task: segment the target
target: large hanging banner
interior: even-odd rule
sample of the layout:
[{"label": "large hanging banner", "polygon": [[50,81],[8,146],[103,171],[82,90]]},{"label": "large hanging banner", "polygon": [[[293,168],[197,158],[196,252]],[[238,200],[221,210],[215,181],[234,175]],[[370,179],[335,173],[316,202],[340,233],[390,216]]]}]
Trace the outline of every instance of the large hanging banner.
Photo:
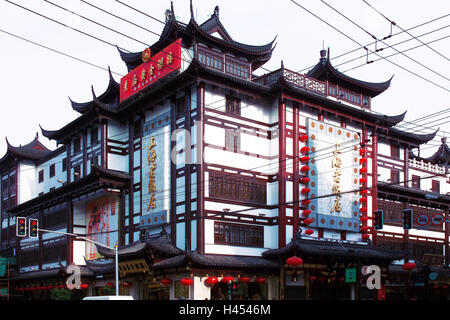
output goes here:
[{"label": "large hanging banner", "polygon": [[309,183],[311,203],[309,208],[312,212],[310,216],[314,221],[310,226],[331,229],[359,232],[359,192],[354,190],[359,190],[359,171],[360,163],[359,146],[360,138],[358,132],[316,120],[307,118],[307,130],[309,138],[310,156],[311,160],[309,164],[310,170],[308,176],[311,179]]},{"label": "large hanging banner", "polygon": [[[86,218],[87,238],[107,246],[111,248],[115,246],[118,240],[118,225],[119,203],[117,196],[113,195],[108,195],[97,199],[87,202],[86,207]],[[86,242],[86,258],[87,260],[100,258],[101,256],[98,252],[95,245],[90,242]]]},{"label": "large hanging banner", "polygon": [[144,125],[144,135],[142,141],[142,210],[141,226],[152,227],[167,223],[168,218],[167,213],[169,209],[170,197],[170,111],[147,121]]}]

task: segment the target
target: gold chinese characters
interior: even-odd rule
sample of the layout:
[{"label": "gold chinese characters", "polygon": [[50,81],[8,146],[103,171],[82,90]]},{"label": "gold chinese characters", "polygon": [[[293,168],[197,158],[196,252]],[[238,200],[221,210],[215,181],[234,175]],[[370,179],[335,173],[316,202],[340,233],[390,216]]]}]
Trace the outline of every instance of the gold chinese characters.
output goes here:
[{"label": "gold chinese characters", "polygon": [[332,187],[332,191],[335,196],[335,198],[333,206],[329,213],[331,213],[335,211],[337,212],[341,212],[342,208],[341,207],[341,195],[340,186],[342,171],[342,161],[340,157],[341,152],[340,147],[340,146],[337,142],[336,147],[336,148],[333,152],[332,162],[331,163],[331,167],[335,169],[334,173],[333,174],[333,179],[334,183]]},{"label": "gold chinese characters", "polygon": [[155,141],[155,137],[151,135],[150,140],[150,145],[148,149],[147,162],[148,165],[150,166],[149,177],[148,191],[150,195],[150,200],[147,209],[148,212],[151,209],[155,209],[156,207],[156,191],[157,193],[156,182],[155,171],[157,166],[156,161],[157,155],[155,149],[156,144]]}]

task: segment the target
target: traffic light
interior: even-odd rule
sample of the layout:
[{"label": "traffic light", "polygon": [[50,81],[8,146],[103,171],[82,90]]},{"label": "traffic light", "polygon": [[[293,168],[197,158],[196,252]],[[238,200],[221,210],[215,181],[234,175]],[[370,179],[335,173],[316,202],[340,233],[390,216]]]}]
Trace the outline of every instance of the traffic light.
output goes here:
[{"label": "traffic light", "polygon": [[29,237],[32,238],[37,238],[38,236],[38,219],[29,218]]},{"label": "traffic light", "polygon": [[402,218],[403,224],[403,228],[406,229],[410,229],[412,228],[413,220],[413,210],[411,209],[404,209],[403,212]]},{"label": "traffic light", "polygon": [[19,237],[25,237],[26,235],[26,218],[22,217],[17,217],[16,220],[16,236]]},{"label": "traffic light", "polygon": [[380,230],[383,229],[383,210],[379,209],[381,210],[376,210],[373,212],[374,216],[374,226],[376,230]]}]

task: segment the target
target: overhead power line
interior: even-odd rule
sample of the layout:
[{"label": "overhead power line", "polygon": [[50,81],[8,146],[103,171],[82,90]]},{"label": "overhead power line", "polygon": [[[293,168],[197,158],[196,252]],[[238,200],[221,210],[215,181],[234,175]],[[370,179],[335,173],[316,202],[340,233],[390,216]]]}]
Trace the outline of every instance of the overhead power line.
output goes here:
[{"label": "overhead power line", "polygon": [[443,55],[439,52],[433,48],[424,43],[419,39],[410,33],[406,30],[401,27],[396,23],[383,14],[369,3],[367,1],[363,0],[362,1],[379,14],[393,25],[397,27],[404,32],[405,32],[412,37],[421,43],[440,56],[448,61],[450,61],[450,59],[446,56]]},{"label": "overhead power line", "polygon": [[[368,47],[375,44],[377,42],[375,41],[365,45],[364,45],[341,54],[333,57],[330,57],[330,60],[334,60],[342,57],[357,51],[366,47]],[[441,16],[425,22],[414,26],[407,29],[405,31],[409,31],[423,26],[437,21],[447,17],[450,16],[450,14],[446,14],[446,15]],[[298,71],[297,72],[301,73],[314,67],[314,65],[309,67],[308,67]],[[404,30],[396,33],[391,35],[391,38],[400,34],[404,33]]]},{"label": "overhead power line", "polygon": [[[320,1],[330,8],[341,16],[360,29],[369,35],[374,39],[381,42],[386,45],[390,48],[396,51],[412,61],[418,64],[423,67],[448,81],[450,81],[450,79],[437,72],[426,66],[420,62],[412,58],[400,51],[386,43],[384,40],[378,39],[371,33],[352,20],[335,8],[327,3],[326,1],[322,0]],[[450,89],[445,88],[430,80],[419,75],[418,74],[407,69],[402,67],[405,70],[441,88],[442,88],[447,91],[450,91]],[[375,54],[379,57],[390,62],[392,62],[386,58],[376,53],[376,49],[373,53]],[[369,51],[368,48],[367,51]]]}]

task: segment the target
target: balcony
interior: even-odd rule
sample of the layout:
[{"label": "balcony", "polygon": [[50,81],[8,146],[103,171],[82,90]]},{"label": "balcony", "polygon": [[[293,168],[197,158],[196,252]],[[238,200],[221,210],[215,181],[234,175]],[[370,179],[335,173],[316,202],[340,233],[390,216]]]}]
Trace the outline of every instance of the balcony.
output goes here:
[{"label": "balcony", "polygon": [[341,87],[336,84],[330,83],[327,81],[324,82],[298,73],[285,68],[283,68],[254,79],[254,82],[265,85],[273,85],[282,75],[285,80],[295,87],[326,97],[333,97],[340,101],[344,101],[353,105],[368,109],[370,109],[370,97]]}]

